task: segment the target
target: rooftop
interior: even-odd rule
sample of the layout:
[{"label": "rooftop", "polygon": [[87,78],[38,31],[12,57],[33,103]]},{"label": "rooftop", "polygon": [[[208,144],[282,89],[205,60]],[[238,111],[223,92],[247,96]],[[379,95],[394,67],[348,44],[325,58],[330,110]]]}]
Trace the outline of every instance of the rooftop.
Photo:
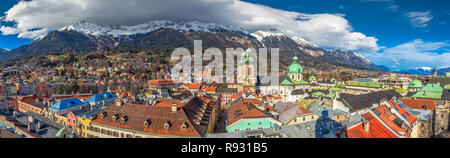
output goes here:
[{"label": "rooftop", "polygon": [[442,99],[443,89],[440,85],[436,84],[428,84],[424,87],[418,92],[412,96],[410,97],[415,98],[433,99]]},{"label": "rooftop", "polygon": [[77,98],[68,98],[70,99],[65,99],[57,101],[57,103],[53,105],[50,109],[58,111],[71,108],[87,104],[81,101]]}]

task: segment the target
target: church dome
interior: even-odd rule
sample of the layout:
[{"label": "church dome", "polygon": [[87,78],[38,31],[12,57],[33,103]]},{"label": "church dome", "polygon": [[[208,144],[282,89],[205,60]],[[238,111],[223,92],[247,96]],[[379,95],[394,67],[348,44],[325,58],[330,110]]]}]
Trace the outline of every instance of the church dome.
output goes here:
[{"label": "church dome", "polygon": [[414,79],[414,81],[413,79],[409,85],[409,88],[422,88],[423,86],[421,81],[417,79]]},{"label": "church dome", "polygon": [[303,69],[301,65],[297,62],[298,58],[296,56],[292,59],[294,60],[292,64],[289,66],[288,70],[288,74],[303,74]]}]

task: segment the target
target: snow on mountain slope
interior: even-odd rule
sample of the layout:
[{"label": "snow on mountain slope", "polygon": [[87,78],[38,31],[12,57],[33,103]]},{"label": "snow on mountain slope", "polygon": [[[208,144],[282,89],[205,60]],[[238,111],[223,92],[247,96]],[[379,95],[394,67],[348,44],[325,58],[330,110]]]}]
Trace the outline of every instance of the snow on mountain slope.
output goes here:
[{"label": "snow on mountain slope", "polygon": [[372,63],[369,59],[365,58],[362,54],[354,52],[353,53],[353,54],[364,60],[368,63]]},{"label": "snow on mountain slope", "polygon": [[434,68],[428,67],[419,67],[421,68],[417,68],[415,69],[420,69],[426,71],[430,71]]},{"label": "snow on mountain slope", "polygon": [[292,37],[292,39],[297,43],[302,46],[307,46],[311,47],[318,48],[318,46],[314,44],[313,44],[306,40],[300,37],[296,36]]},{"label": "snow on mountain slope", "polygon": [[152,21],[134,26],[113,25],[105,26],[99,26],[85,21],[64,27],[57,31],[67,31],[71,30],[81,32],[87,34],[96,36],[105,35],[111,35],[115,37],[122,36],[141,34],[143,34],[151,32],[161,28],[170,28],[176,30],[185,31],[189,31],[212,32],[225,31],[239,32],[246,33],[246,31],[240,28],[227,25],[223,25],[211,23],[203,23],[195,21],[187,22],[175,22],[167,20],[158,20],[156,21]]},{"label": "snow on mountain slope", "polygon": [[282,33],[275,30],[270,30],[268,31],[258,31],[251,34],[253,37],[257,38],[258,41],[262,42],[264,38],[269,37],[288,37]]}]

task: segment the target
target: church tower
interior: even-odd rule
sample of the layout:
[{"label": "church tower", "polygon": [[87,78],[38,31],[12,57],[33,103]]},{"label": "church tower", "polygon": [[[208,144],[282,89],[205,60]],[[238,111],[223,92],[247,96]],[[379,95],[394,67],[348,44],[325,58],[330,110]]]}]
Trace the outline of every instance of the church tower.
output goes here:
[{"label": "church tower", "polygon": [[238,83],[243,83],[241,84],[246,85],[250,86],[253,85],[253,87],[256,83],[256,70],[254,62],[255,62],[253,58],[251,57],[250,53],[253,53],[251,49],[247,49],[241,56],[240,60],[238,64],[238,75],[237,80],[238,78]]},{"label": "church tower", "polygon": [[436,67],[434,67],[433,72],[433,77],[437,77],[437,71]]}]

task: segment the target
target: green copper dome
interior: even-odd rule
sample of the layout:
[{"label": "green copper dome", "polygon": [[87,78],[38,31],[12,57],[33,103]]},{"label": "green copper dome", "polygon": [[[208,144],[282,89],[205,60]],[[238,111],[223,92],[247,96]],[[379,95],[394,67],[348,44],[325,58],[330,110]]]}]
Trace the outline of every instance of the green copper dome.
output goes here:
[{"label": "green copper dome", "polygon": [[252,53],[252,51],[249,47],[249,49],[247,49],[245,53],[241,54],[241,58],[239,62],[241,64],[249,64],[249,63],[254,61],[254,59],[248,54]]},{"label": "green copper dome", "polygon": [[300,73],[298,74],[303,74],[303,69],[301,65],[297,62],[298,58],[296,56],[292,59],[294,60],[292,64],[289,66],[288,70],[288,74],[295,74]]},{"label": "green copper dome", "polygon": [[415,80],[412,80],[409,86],[409,88],[422,88],[423,86],[421,81],[417,79],[413,79]]},{"label": "green copper dome", "polygon": [[309,79],[309,81],[316,81],[317,80],[315,76],[311,76]]}]

